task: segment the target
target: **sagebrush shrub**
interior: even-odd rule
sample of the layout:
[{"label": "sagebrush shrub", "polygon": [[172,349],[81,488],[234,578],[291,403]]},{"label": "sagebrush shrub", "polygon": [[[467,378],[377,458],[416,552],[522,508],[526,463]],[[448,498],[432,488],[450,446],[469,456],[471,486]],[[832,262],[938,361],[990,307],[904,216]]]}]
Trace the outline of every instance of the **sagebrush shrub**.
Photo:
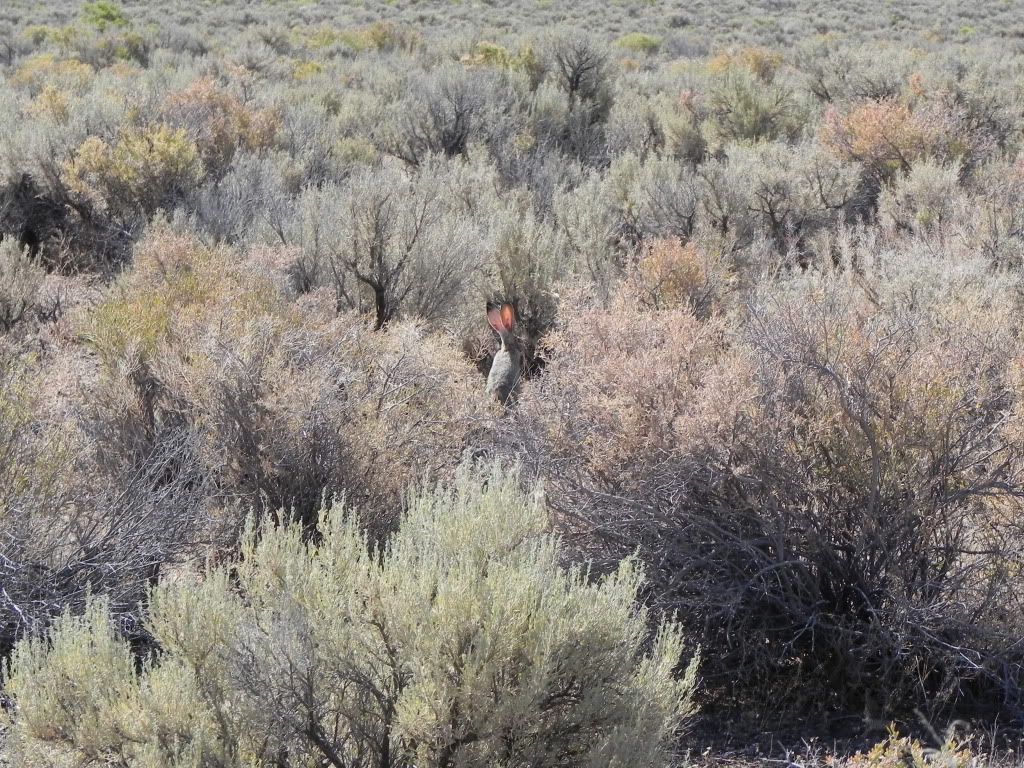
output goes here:
[{"label": "sagebrush shrub", "polygon": [[934,161],[922,160],[914,163],[908,172],[899,176],[892,185],[884,190],[879,202],[879,213],[886,221],[899,228],[922,232],[940,228],[949,223],[955,212],[961,193],[959,181],[960,171],[958,165],[944,166]]},{"label": "sagebrush shrub", "polygon": [[974,213],[963,217],[960,222],[974,230],[971,239],[994,266],[1018,265],[1024,263],[1024,241],[1019,236],[1024,230],[1024,166],[1018,163],[1012,164],[993,162],[981,167],[976,174],[974,189],[976,196],[972,194]]},{"label": "sagebrush shrub", "polygon": [[214,179],[220,179],[227,171],[238,147],[253,150],[267,147],[272,141],[277,130],[277,116],[270,112],[249,110],[236,98],[221,88],[210,78],[202,78],[183,90],[169,95],[164,103],[162,116],[169,125],[185,130],[196,144],[205,172]]},{"label": "sagebrush shrub", "polygon": [[[727,146],[728,161],[719,177],[711,173],[705,174],[705,184],[722,188],[713,190],[709,210],[712,222],[721,227],[723,220],[737,232],[756,231],[770,237],[781,251],[800,244],[817,230],[843,224],[861,205],[859,172],[854,164],[838,160],[820,146],[809,142],[790,146],[764,142],[752,146],[737,144]],[[726,205],[714,205],[715,200],[729,201]]]},{"label": "sagebrush shrub", "polygon": [[130,128],[122,132],[112,145],[94,135],[84,141],[66,167],[68,183],[73,190],[104,210],[112,217],[131,222],[136,215],[152,214],[159,208],[173,208],[175,204],[193,192],[202,179],[204,171],[198,146],[183,129],[173,129],[161,123],[145,129]]},{"label": "sagebrush shrub", "polygon": [[440,184],[441,168],[432,162],[428,172],[412,175],[393,167],[360,171],[330,202],[335,226],[324,254],[328,267],[325,281],[334,289],[339,307],[372,313],[378,328],[403,316],[437,321],[463,300],[479,273],[482,259],[474,242],[480,235],[472,219],[459,209]]},{"label": "sagebrush shrub", "polygon": [[439,478],[449,475],[489,406],[469,361],[460,360],[451,340],[431,335],[413,322],[394,322],[378,333],[369,317],[349,312],[335,317],[336,303],[326,291],[316,291],[298,303],[289,300],[286,271],[295,253],[270,249],[252,252],[245,260],[229,247],[209,247],[165,225],[155,227],[136,249],[135,267],[93,312],[85,330],[104,367],[90,398],[107,405],[90,410],[90,432],[111,458],[142,456],[162,433],[186,428],[197,436],[198,459],[221,488],[218,506],[229,506],[232,500],[270,513],[282,507],[309,521],[324,491],[345,493],[386,530],[410,477],[427,473]]},{"label": "sagebrush shrub", "polygon": [[[103,595],[133,642],[141,639],[135,620],[147,584],[165,563],[178,562],[195,553],[196,541],[212,541],[215,535],[206,522],[204,503],[210,489],[193,459],[194,446],[186,430],[167,428],[144,446],[139,442],[112,458],[87,438],[79,418],[60,407],[57,386],[75,387],[52,362],[37,372],[18,359],[1,363],[4,391],[0,406],[0,521],[4,534],[0,542],[0,579],[4,584],[0,602],[0,649],[5,653],[20,636],[41,631],[65,610],[81,611],[88,595]],[[93,400],[90,407],[111,407],[107,419],[122,419],[120,410],[138,406],[132,397],[120,402]]]},{"label": "sagebrush shrub", "polygon": [[545,92],[538,90],[537,97],[545,96],[551,102],[550,107],[533,108],[538,112],[545,111],[551,116],[539,132],[541,140],[551,140],[584,162],[600,161],[604,124],[607,120],[614,101],[612,83],[613,74],[607,51],[599,42],[580,32],[559,31],[549,36],[540,48],[539,56],[552,90]]},{"label": "sagebrush shrub", "polygon": [[23,250],[21,246],[9,237],[0,242],[0,331],[7,332],[20,322],[30,319],[37,307],[38,295],[45,276],[45,270]]},{"label": "sagebrush shrub", "polygon": [[787,86],[778,84],[766,84],[744,70],[729,69],[716,85],[708,98],[711,115],[710,124],[716,136],[725,141],[734,140],[753,141],[787,139],[792,140],[799,136],[803,123],[800,106],[793,93]]},{"label": "sagebrush shrub", "polygon": [[583,569],[561,567],[559,542],[547,533],[548,520],[540,497],[520,492],[516,477],[495,469],[478,477],[463,469],[452,487],[414,493],[398,531],[379,552],[372,549],[354,514],[336,502],[321,513],[316,543],[305,543],[298,525],[266,526],[248,532],[235,584],[224,567],[199,579],[167,582],[154,589],[147,623],[163,649],[138,671],[110,625],[102,601],[93,602],[82,617],[64,616],[46,637],[22,642],[14,655],[5,690],[15,703],[14,748],[22,766],[51,765],[54,759],[113,759],[126,766],[327,762],[354,766],[530,764],[669,765],[676,730],[692,712],[696,659],[676,678],[684,641],[675,623],[663,622],[650,645],[647,613],[636,601],[644,579],[635,562],[627,559],[613,575],[590,584]]},{"label": "sagebrush shrub", "polygon": [[[722,318],[701,322],[684,309],[635,309],[628,293],[608,310],[567,308],[560,331],[550,338],[545,375],[523,391],[516,421],[508,426],[509,449],[529,455],[551,490],[550,499],[583,551],[593,556],[619,545],[648,559],[658,599],[678,609],[719,653],[705,668],[710,682],[727,686],[732,697],[804,705],[800,697],[817,690],[818,705],[898,710],[913,701],[936,708],[969,700],[979,706],[1007,694],[1005,669],[1022,669],[1013,638],[1018,624],[1004,610],[1014,591],[1009,568],[1019,535],[1007,516],[1018,507],[1024,472],[1018,451],[1013,366],[1005,354],[1011,298],[964,272],[953,297],[932,289],[935,263],[903,267],[903,285],[883,295],[851,285],[813,284],[754,304],[743,335]],[[974,650],[967,662],[938,637]]]}]

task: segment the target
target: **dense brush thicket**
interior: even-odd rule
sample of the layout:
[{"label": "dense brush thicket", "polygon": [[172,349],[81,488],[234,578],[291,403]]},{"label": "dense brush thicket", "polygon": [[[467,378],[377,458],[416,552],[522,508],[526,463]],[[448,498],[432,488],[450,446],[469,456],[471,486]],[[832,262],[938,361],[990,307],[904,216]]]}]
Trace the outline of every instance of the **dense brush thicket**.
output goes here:
[{"label": "dense brush thicket", "polygon": [[[262,765],[353,764],[613,764],[621,746],[645,739],[660,761],[681,693],[666,677],[681,633],[706,649],[700,666],[708,710],[744,709],[777,724],[793,715],[895,717],[914,711],[1010,718],[1024,715],[1024,361],[1020,341],[1024,280],[1024,48],[989,36],[1017,24],[1014,4],[949,28],[906,12],[913,45],[871,40],[870,3],[835,2],[814,22],[793,2],[790,26],[748,24],[702,36],[731,5],[605,4],[585,24],[539,27],[558,4],[539,4],[535,30],[511,25],[525,7],[449,11],[458,34],[439,35],[439,3],[394,3],[374,13],[344,4],[182,7],[159,23],[147,6],[103,1],[0,8],[0,655],[16,654],[9,686],[19,747],[45,765],[51,748],[138,765]],[[440,684],[440,654],[459,662],[457,624],[428,614],[445,579],[465,579],[489,545],[499,572],[468,583],[509,636],[496,636],[485,707],[479,681],[446,682],[448,693],[382,694],[383,659],[359,655],[377,611],[393,611],[402,690]],[[398,528],[410,485],[469,482],[459,468],[484,459],[521,467],[522,486],[544,485],[549,527],[562,538],[560,572],[549,543],[521,550],[501,520],[455,495],[446,513],[419,496]],[[525,364],[513,407],[503,408],[483,391],[497,343],[484,309],[495,301],[514,303]],[[575,601],[613,599],[619,613],[577,612],[605,625],[576,650],[534,646],[526,615],[562,623]],[[76,673],[117,680],[94,695],[86,678],[66,702],[59,681],[76,639],[89,639],[101,659]],[[550,722],[536,698],[557,679],[530,679],[555,658],[580,688]],[[645,651],[633,598],[678,621]],[[203,674],[185,630],[218,625],[215,672]],[[618,716],[651,685],[660,692],[643,723]],[[537,756],[543,729],[565,729],[560,756]],[[360,528],[322,509],[336,495],[360,513]],[[643,565],[646,586],[620,569],[624,557]],[[444,525],[463,526],[478,539],[445,539]],[[530,612],[497,619],[533,594]],[[340,546],[352,562],[325,559]]]},{"label": "dense brush thicket", "polygon": [[76,759],[115,766],[193,766],[316,765],[376,767],[490,765],[667,765],[677,728],[690,712],[696,660],[677,678],[684,638],[676,625],[664,622],[649,648],[647,615],[635,602],[643,578],[634,561],[624,561],[614,573],[595,585],[579,567],[561,568],[558,542],[549,535],[542,499],[521,493],[515,477],[495,470],[477,479],[465,470],[450,489],[415,493],[398,530],[381,549],[372,549],[354,517],[337,503],[321,511],[314,544],[306,543],[300,524],[247,530],[241,566],[163,583],[151,593],[147,623],[163,651],[137,670],[129,648],[111,625],[104,600],[90,600],[82,616],[62,615],[47,637],[22,643],[14,655],[7,690],[18,700],[19,716],[13,738],[14,758],[23,766],[73,765]]}]

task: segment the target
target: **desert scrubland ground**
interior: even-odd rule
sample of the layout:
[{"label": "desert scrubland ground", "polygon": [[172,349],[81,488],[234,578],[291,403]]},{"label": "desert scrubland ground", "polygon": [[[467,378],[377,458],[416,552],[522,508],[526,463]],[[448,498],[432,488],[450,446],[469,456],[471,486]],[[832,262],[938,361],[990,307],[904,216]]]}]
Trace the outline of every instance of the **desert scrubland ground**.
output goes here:
[{"label": "desert scrubland ground", "polygon": [[5,2],[0,10],[0,765],[138,768],[777,765],[913,768],[1018,765],[1024,703],[1024,6],[1016,2],[765,1],[257,2]]}]

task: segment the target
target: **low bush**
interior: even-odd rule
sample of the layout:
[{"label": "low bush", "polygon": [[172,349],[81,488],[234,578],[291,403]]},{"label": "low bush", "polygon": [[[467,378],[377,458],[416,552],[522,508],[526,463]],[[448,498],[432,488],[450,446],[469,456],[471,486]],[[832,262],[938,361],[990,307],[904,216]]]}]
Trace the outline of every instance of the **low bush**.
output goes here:
[{"label": "low bush", "polygon": [[862,102],[845,114],[833,110],[826,113],[821,135],[822,142],[845,157],[864,164],[880,183],[892,178],[897,171],[908,172],[913,162],[926,154],[933,139],[926,125],[905,105],[892,100]]},{"label": "low bush", "polygon": [[705,174],[705,184],[718,184],[724,188],[711,194],[711,200],[729,200],[729,208],[709,207],[713,223],[727,222],[738,233],[750,232],[769,236],[781,253],[801,247],[809,236],[821,229],[832,229],[852,219],[863,207],[859,169],[855,164],[837,159],[819,145],[809,142],[788,146],[772,143],[761,143],[751,146],[735,144],[727,146],[728,160],[721,177]]},{"label": "low bush", "polygon": [[[17,638],[42,631],[65,610],[80,613],[89,595],[103,595],[132,642],[145,639],[136,622],[147,585],[164,564],[177,563],[197,553],[200,540],[209,543],[213,537],[203,503],[210,491],[204,477],[195,473],[194,445],[186,431],[167,429],[150,441],[149,450],[109,462],[92,446],[74,416],[54,406],[56,384],[48,378],[60,370],[51,365],[38,372],[29,366],[30,360],[5,355],[1,363],[3,390],[0,400],[0,547],[0,652],[6,654]],[[122,408],[133,404],[128,402],[94,402],[93,407]]]},{"label": "low bush", "polygon": [[861,163],[878,189],[899,173],[908,174],[917,161],[927,159],[946,165],[959,165],[969,168],[984,161],[989,156],[994,139],[984,131],[973,128],[963,110],[950,108],[939,101],[927,101],[913,107],[895,99],[858,102],[843,112],[833,107],[826,111],[819,133],[822,143],[844,158]]},{"label": "low bush", "polygon": [[784,57],[782,53],[761,47],[749,47],[723,52],[711,59],[708,65],[712,73],[723,74],[735,69],[746,70],[766,85],[770,85],[784,62]]},{"label": "low bush", "polygon": [[729,69],[714,86],[709,96],[710,124],[715,136],[722,141],[794,140],[799,136],[805,122],[800,105],[792,92],[787,86],[779,84],[767,85],[743,69]]},{"label": "low bush", "polygon": [[196,145],[206,174],[216,180],[221,179],[230,167],[236,150],[240,147],[254,151],[270,145],[278,128],[276,114],[248,109],[236,98],[208,78],[203,78],[181,91],[170,94],[163,105],[162,118],[172,127],[185,130]]},{"label": "low bush", "polygon": [[47,85],[63,88],[75,93],[81,93],[92,84],[95,74],[94,69],[88,64],[74,58],[59,58],[51,53],[42,53],[28,58],[22,62],[11,78],[13,85],[27,88],[34,93],[40,93]]},{"label": "low bush", "polygon": [[637,549],[648,564],[658,601],[679,611],[683,622],[717,651],[705,668],[710,685],[732,701],[801,709],[813,695],[816,707],[897,712],[913,706],[982,708],[1013,696],[1024,669],[1015,639],[1020,633],[1013,574],[1019,531],[1014,522],[1024,479],[1017,442],[1016,365],[1005,354],[1011,298],[969,270],[957,278],[956,300],[936,287],[934,262],[903,273],[903,286],[883,295],[852,284],[824,282],[755,302],[742,334],[721,318],[700,322],[687,309],[637,310],[627,293],[608,309],[564,307],[561,329],[550,338],[545,375],[522,393],[517,421],[508,427],[508,450],[527,456],[550,490],[550,502],[586,557],[603,558]]},{"label": "low bush", "polygon": [[481,232],[452,189],[446,189],[445,181],[458,182],[444,171],[451,168],[442,158],[431,159],[425,170],[410,173],[392,166],[356,172],[344,187],[329,186],[305,193],[317,218],[302,222],[303,267],[309,279],[332,287],[338,308],[373,314],[377,329],[403,317],[419,317],[430,323],[439,322],[468,299],[480,278],[483,261],[477,242]]},{"label": "low bush", "polygon": [[[154,230],[136,250],[134,269],[92,314],[85,331],[105,366],[90,399],[100,404],[90,412],[89,430],[112,464],[145,454],[160,435],[186,427],[196,436],[198,459],[220,489],[216,505],[229,510],[235,502],[270,514],[283,507],[309,522],[324,491],[345,492],[385,530],[411,476],[448,476],[488,410],[481,382],[475,381],[468,361],[460,361],[452,344],[412,324],[394,323],[378,334],[366,317],[348,313],[334,317],[335,302],[321,290],[297,304],[290,301],[286,286],[290,252],[258,251],[243,260],[233,249],[207,247],[165,226]],[[378,458],[389,455],[386,467]]]},{"label": "low bush", "polygon": [[639,261],[629,277],[629,283],[639,304],[653,309],[662,310],[685,307],[693,311],[697,316],[706,317],[719,306],[729,289],[731,280],[730,269],[721,252],[710,251],[695,239],[684,243],[671,239],[657,239],[646,242]]},{"label": "low bush", "polygon": [[958,223],[966,226],[972,231],[969,241],[974,243],[994,267],[1018,266],[1024,264],[1024,165],[993,162],[979,168],[973,180],[971,197],[975,200],[975,212],[958,219]]},{"label": "low bush", "polygon": [[91,2],[86,2],[82,7],[82,16],[84,21],[101,31],[105,31],[109,27],[129,27],[130,21],[120,6],[109,0],[95,0]]},{"label": "low bush", "polygon": [[20,245],[9,239],[5,239],[0,244],[0,332],[8,332],[17,324],[30,318],[38,308],[37,303],[39,292],[46,272],[36,263]]},{"label": "low bush", "polygon": [[615,41],[615,45],[627,51],[650,55],[658,52],[663,42],[659,36],[639,32],[635,32],[626,35]]},{"label": "low bush", "polygon": [[644,580],[635,562],[625,561],[614,574],[593,585],[580,568],[563,569],[541,499],[518,491],[515,477],[496,470],[477,478],[463,470],[451,488],[414,493],[398,531],[380,551],[372,550],[354,515],[338,503],[321,512],[316,543],[305,543],[297,525],[267,526],[248,533],[235,577],[220,567],[198,581],[165,582],[153,590],[147,623],[163,650],[137,671],[126,645],[117,637],[102,601],[92,601],[83,616],[64,615],[46,637],[21,642],[13,657],[5,688],[16,706],[12,738],[19,765],[40,766],[68,760],[114,761],[125,766],[278,763],[370,766],[519,764],[670,765],[676,732],[693,710],[696,659],[676,678],[684,643],[676,625],[665,622],[649,645],[647,613],[636,602]]},{"label": "low bush", "polygon": [[887,224],[906,230],[924,232],[941,228],[949,223],[957,211],[957,204],[962,198],[959,180],[960,168],[956,165],[944,166],[928,159],[914,163],[908,172],[899,176],[894,183],[883,191],[879,204],[879,214]]},{"label": "low bush", "polygon": [[852,768],[885,768],[896,767],[917,768],[973,768],[985,757],[972,751],[969,746],[958,742],[954,736],[950,734],[938,740],[938,745],[934,747],[927,747],[918,740],[900,734],[894,727],[889,726],[889,736],[866,751],[857,753],[840,764]]},{"label": "low bush", "polygon": [[204,171],[198,146],[183,129],[174,129],[162,123],[144,129],[130,128],[122,132],[112,144],[92,135],[82,143],[65,169],[69,187],[113,218],[127,224],[136,222],[139,216],[151,215],[159,208],[171,209],[193,191],[203,178]]}]

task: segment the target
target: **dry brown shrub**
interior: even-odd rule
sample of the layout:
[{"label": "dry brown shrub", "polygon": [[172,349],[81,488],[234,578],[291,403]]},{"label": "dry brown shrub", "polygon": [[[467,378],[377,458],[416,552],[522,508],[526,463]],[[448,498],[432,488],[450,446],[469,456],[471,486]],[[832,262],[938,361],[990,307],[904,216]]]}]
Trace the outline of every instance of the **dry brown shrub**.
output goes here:
[{"label": "dry brown shrub", "polygon": [[912,106],[895,98],[862,101],[842,110],[832,106],[826,111],[819,129],[819,136],[822,143],[843,158],[862,163],[875,183],[881,185],[892,179],[899,172],[908,173],[916,161],[926,158],[945,164],[960,164],[965,173],[991,155],[996,143],[985,126],[975,125],[967,107],[957,103],[947,94],[937,94],[934,98],[922,99]]},{"label": "dry brown shrub", "polygon": [[714,74],[723,74],[734,68],[741,68],[747,70],[765,84],[771,84],[774,80],[776,74],[784,62],[784,57],[781,52],[758,46],[752,46],[723,52],[711,59],[708,64],[708,70]]},{"label": "dry brown shrub", "polygon": [[570,529],[600,534],[586,543],[598,552],[613,541],[628,548],[639,546],[656,566],[660,584],[672,580],[671,554],[676,524],[663,503],[682,492],[675,477],[687,462],[696,467],[727,450],[734,425],[752,404],[755,391],[751,364],[730,352],[728,325],[718,319],[703,324],[685,307],[656,311],[638,311],[629,293],[623,292],[608,310],[583,307],[563,308],[562,326],[548,338],[548,363],[543,376],[524,391],[515,429],[523,441],[520,452],[534,460],[551,488],[551,501]]},{"label": "dry brown shrub", "polygon": [[912,162],[923,156],[936,139],[919,117],[906,105],[894,99],[867,100],[844,112],[832,107],[826,112],[820,130],[820,138],[823,144],[847,159],[863,163],[880,180],[888,179],[897,171],[909,172]]},{"label": "dry brown shrub", "polygon": [[229,168],[237,148],[258,149],[270,146],[278,130],[279,118],[273,111],[250,109],[210,77],[202,77],[183,90],[169,94],[164,102],[161,113],[164,120],[174,127],[183,128],[196,143],[207,174],[216,179],[221,178]]},{"label": "dry brown shrub", "polygon": [[702,323],[685,310],[639,311],[623,296],[610,310],[568,309],[552,342],[546,374],[525,391],[507,443],[545,479],[551,503],[581,554],[603,564],[637,548],[649,566],[658,603],[675,610],[711,650],[704,669],[712,691],[730,700],[784,713],[817,709],[887,716],[914,706],[998,708],[1014,697],[1024,672],[1016,638],[1021,634],[1017,554],[1024,476],[1015,390],[1005,354],[1013,334],[1012,316],[986,292],[963,289],[954,300],[925,302],[922,294],[895,292],[880,303],[853,283],[813,283],[754,302],[748,328],[740,335],[719,319]]},{"label": "dry brown shrub", "polygon": [[648,240],[643,247],[638,261],[630,276],[629,284],[643,306],[658,309],[688,307],[699,316],[706,316],[727,291],[730,280],[729,269],[721,255],[693,240],[685,242],[670,238]]},{"label": "dry brown shrub", "polygon": [[240,506],[275,514],[280,510],[312,521],[323,493],[344,493],[376,523],[389,524],[398,510],[410,477],[444,476],[456,466],[475,429],[492,412],[474,370],[449,341],[430,336],[414,324],[395,324],[378,333],[362,315],[334,315],[334,302],[322,291],[294,302],[284,293],[286,261],[261,250],[246,259],[230,249],[205,247],[189,236],[158,227],[138,249],[136,267],[93,316],[91,336],[105,359],[106,375],[93,397],[109,405],[93,409],[92,430],[111,457],[144,454],[151,441],[165,429],[187,428],[197,435],[199,459],[218,489],[215,505],[228,509]]},{"label": "dry brown shrub", "polygon": [[[61,369],[66,361],[54,361],[48,356],[42,360],[0,360],[0,381],[5,391],[0,400],[0,531],[0,650],[4,653],[21,634],[38,632],[63,611],[80,611],[89,594],[106,596],[130,640],[142,639],[135,622],[148,585],[163,566],[191,556],[208,536],[203,500],[211,490],[196,461],[194,437],[187,429],[165,428],[145,445],[134,442],[116,462],[104,462],[88,432],[81,429],[76,413],[91,407],[105,409],[105,415],[122,426],[126,420],[116,408],[135,408],[134,400],[93,402],[83,406],[77,396],[72,407],[60,402],[77,384],[62,377]],[[88,374],[77,365],[74,373]]]}]

